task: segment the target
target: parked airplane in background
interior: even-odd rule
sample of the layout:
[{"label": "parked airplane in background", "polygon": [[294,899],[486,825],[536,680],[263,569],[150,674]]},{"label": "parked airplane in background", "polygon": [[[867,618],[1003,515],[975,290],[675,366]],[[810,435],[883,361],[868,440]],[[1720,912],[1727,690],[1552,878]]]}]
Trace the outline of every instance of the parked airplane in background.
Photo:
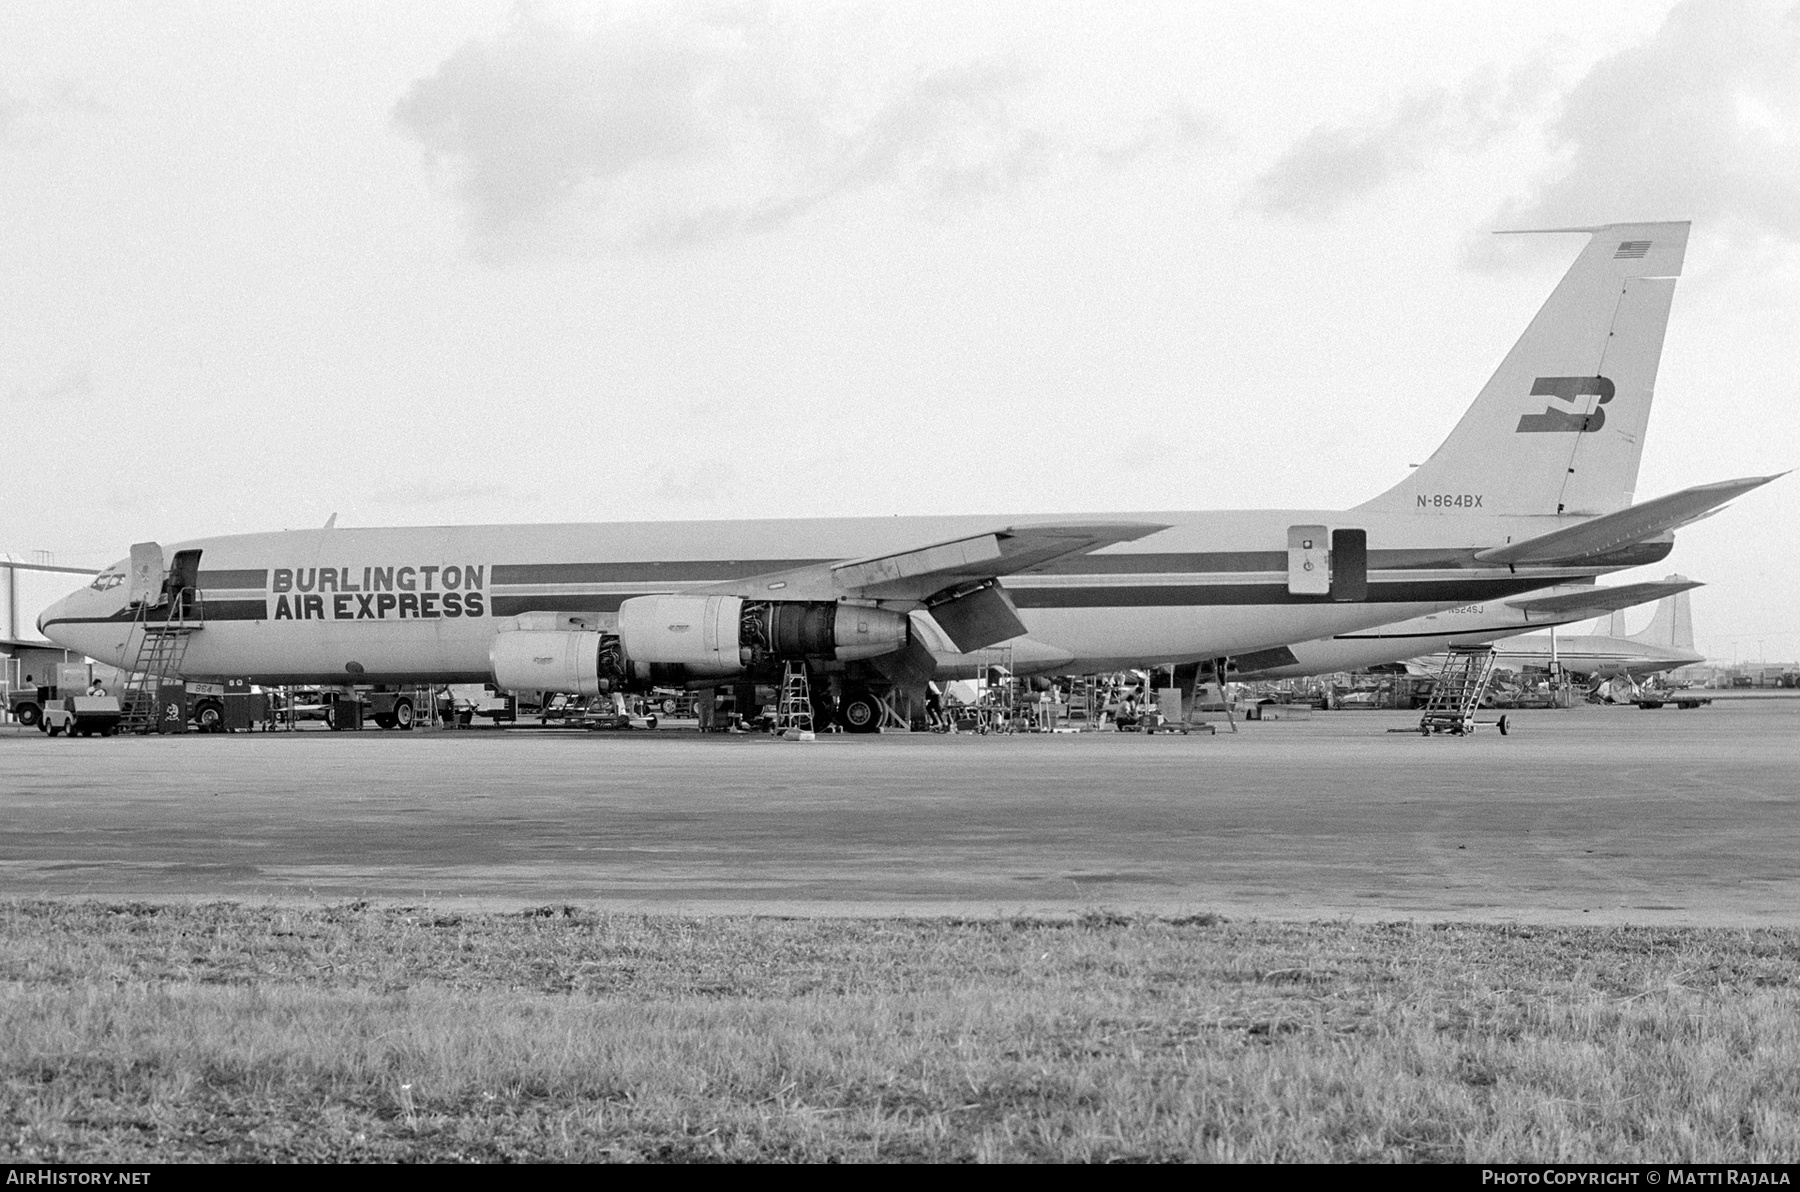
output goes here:
[{"label": "parked airplane in background", "polygon": [[[1615,613],[1608,634],[1568,635],[1532,635],[1511,638],[1500,644],[1496,666],[1516,671],[1548,669],[1552,661],[1582,681],[1621,679],[1637,682],[1660,673],[1703,662],[1705,658],[1695,650],[1688,592],[1682,591],[1661,600],[1651,624],[1638,634],[1624,635],[1622,614]],[[1421,670],[1434,673],[1442,659],[1422,659]]]},{"label": "parked airplane in background", "polygon": [[1459,606],[1401,622],[1232,658],[1236,679],[1271,680],[1371,669],[1442,651],[1452,645],[1477,645],[1579,622],[1654,600],[1669,598],[1702,585],[1675,574],[1665,580],[1610,587],[1571,584],[1504,600]]},{"label": "parked airplane in background", "polygon": [[136,667],[145,619],[175,614],[197,624],[178,669],[188,676],[248,677],[262,683],[357,684],[488,681],[512,690],[594,693],[658,684],[704,688],[775,680],[786,662],[804,663],[853,730],[875,729],[884,693],[974,673],[1002,642],[1017,673],[1090,673],[1247,654],[1572,582],[1663,559],[1674,530],[1774,477],[1723,481],[1632,504],[1667,317],[1689,230],[1685,221],[1590,227],[1588,244],[1443,445],[1400,484],[1351,511],[1250,511],[1006,517],[961,516],[319,530],[242,535],[133,547],[132,555],[50,610],[39,624],[54,640],[120,666]]}]

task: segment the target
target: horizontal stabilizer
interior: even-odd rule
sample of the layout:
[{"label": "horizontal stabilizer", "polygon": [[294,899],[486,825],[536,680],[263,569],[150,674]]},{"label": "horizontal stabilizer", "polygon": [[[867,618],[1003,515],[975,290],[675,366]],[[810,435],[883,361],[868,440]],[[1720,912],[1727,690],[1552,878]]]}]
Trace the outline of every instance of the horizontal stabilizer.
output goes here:
[{"label": "horizontal stabilizer", "polygon": [[1564,620],[1583,620],[1674,595],[1703,585],[1699,581],[1683,580],[1664,580],[1643,582],[1612,587],[1596,587],[1583,591],[1538,598],[1527,598],[1505,602],[1531,616],[1555,617]]},{"label": "horizontal stabilizer", "polygon": [[1535,537],[1478,552],[1474,559],[1489,564],[1541,564],[1579,561],[1641,542],[1693,521],[1717,507],[1784,474],[1746,478],[1693,487]]}]

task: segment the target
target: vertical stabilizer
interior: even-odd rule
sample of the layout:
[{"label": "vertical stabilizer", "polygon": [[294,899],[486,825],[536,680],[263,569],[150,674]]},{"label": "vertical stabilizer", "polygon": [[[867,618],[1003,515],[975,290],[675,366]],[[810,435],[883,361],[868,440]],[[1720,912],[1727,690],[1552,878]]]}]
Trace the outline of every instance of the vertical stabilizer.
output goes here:
[{"label": "vertical stabilizer", "polygon": [[1613,610],[1608,620],[1605,636],[1620,638],[1628,636],[1624,614],[1624,610]]},{"label": "vertical stabilizer", "polygon": [[[1659,601],[1652,621],[1643,631],[1630,636],[1630,640],[1644,644],[1693,651],[1694,639],[1689,592],[1683,591]],[[1685,582],[1686,576],[1670,575],[1669,581]]]},{"label": "vertical stabilizer", "polygon": [[1675,281],[1682,268],[1689,226],[1688,222],[1616,224],[1570,231],[1591,232],[1590,241],[1448,438],[1429,459],[1401,483],[1359,508],[1447,515],[1594,515],[1616,511],[1631,504]]}]

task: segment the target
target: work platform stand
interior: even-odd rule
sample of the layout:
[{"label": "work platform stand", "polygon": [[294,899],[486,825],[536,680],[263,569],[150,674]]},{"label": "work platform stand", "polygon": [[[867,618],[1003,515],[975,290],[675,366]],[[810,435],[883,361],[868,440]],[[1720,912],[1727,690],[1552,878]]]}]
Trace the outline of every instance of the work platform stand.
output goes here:
[{"label": "work platform stand", "polygon": [[1480,722],[1474,718],[1488,692],[1495,668],[1496,649],[1490,645],[1451,645],[1416,731],[1428,736],[1433,734],[1472,735],[1481,724],[1492,723],[1504,736],[1508,731],[1508,718],[1502,715],[1497,722]]},{"label": "work platform stand", "polygon": [[1200,728],[1216,734],[1216,724],[1212,721],[1195,719],[1199,713],[1223,711],[1231,734],[1239,732],[1226,680],[1230,660],[1221,658],[1214,661],[1210,678],[1204,670],[1196,669],[1189,704],[1182,719],[1183,727],[1190,729]]},{"label": "work platform stand", "polygon": [[157,599],[146,598],[139,603],[131,631],[140,635],[134,661],[125,678],[122,693],[123,718],[119,726],[122,732],[143,734],[153,731],[180,731],[186,728],[186,692],[181,693],[172,711],[164,707],[164,690],[171,677],[181,679],[181,668],[192,634],[204,629],[204,611],[196,590],[190,586],[171,586],[167,580]]},{"label": "work platform stand", "polygon": [[1081,714],[1081,726],[1083,731],[1093,731],[1098,728],[1104,705],[1100,680],[1092,675],[1070,677],[1067,705],[1066,718],[1073,725],[1077,708]]}]

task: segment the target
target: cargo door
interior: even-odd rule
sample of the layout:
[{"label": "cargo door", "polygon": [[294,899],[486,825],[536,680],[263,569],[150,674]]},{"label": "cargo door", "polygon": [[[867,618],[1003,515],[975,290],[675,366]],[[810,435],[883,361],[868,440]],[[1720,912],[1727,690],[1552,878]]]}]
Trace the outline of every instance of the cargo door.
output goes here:
[{"label": "cargo door", "polygon": [[1365,601],[1368,597],[1366,530],[1361,529],[1339,529],[1332,532],[1330,563],[1330,595],[1336,601]]},{"label": "cargo door", "polygon": [[130,603],[156,602],[161,592],[164,573],[164,555],[159,543],[152,542],[132,544],[130,551],[130,571],[127,597]]},{"label": "cargo door", "polygon": [[175,553],[171,562],[165,588],[170,598],[187,610],[198,604],[200,597],[198,586],[199,564],[202,551],[198,549],[187,549]]},{"label": "cargo door", "polygon": [[1326,596],[1330,594],[1330,543],[1328,527],[1321,525],[1298,525],[1288,527],[1288,592],[1293,595]]},{"label": "cargo door", "polygon": [[172,593],[198,588],[199,563],[202,553],[201,549],[187,549],[175,553],[169,567],[169,589]]}]

